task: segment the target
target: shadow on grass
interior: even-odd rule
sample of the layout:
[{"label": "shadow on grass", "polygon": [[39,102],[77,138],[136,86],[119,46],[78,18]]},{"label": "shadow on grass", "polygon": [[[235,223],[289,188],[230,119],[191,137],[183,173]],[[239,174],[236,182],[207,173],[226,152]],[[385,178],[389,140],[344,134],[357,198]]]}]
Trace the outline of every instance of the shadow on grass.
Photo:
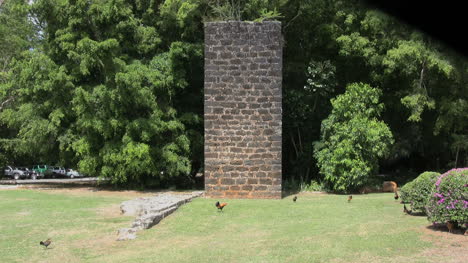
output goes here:
[{"label": "shadow on grass", "polygon": [[411,216],[415,216],[424,217],[427,215],[423,212],[413,212],[412,211]]},{"label": "shadow on grass", "polygon": [[281,196],[282,199],[286,198],[290,196],[299,194],[301,192],[298,190],[283,190]]},{"label": "shadow on grass", "polygon": [[436,232],[445,232],[448,234],[460,235],[464,235],[466,230],[465,230],[461,228],[456,228],[451,232],[453,233],[449,233],[448,230],[447,226],[444,224],[434,224],[426,227],[429,230]]}]

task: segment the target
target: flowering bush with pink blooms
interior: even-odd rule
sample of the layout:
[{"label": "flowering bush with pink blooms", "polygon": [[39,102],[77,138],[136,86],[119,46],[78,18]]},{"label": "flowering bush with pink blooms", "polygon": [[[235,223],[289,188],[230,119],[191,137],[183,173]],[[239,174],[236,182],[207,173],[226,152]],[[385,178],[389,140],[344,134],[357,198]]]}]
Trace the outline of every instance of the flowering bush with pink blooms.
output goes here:
[{"label": "flowering bush with pink blooms", "polygon": [[460,226],[466,227],[468,223],[468,168],[459,168],[457,169],[453,169],[439,176],[435,184],[435,188],[431,194],[429,201],[426,207],[426,211],[428,216],[428,220],[434,223],[445,223],[449,221],[456,223]]}]

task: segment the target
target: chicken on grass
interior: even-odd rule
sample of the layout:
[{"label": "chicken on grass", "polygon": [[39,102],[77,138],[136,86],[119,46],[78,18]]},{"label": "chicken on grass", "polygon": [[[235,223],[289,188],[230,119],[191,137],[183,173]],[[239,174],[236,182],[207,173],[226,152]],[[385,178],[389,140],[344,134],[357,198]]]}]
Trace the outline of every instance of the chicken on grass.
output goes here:
[{"label": "chicken on grass", "polygon": [[51,243],[51,239],[50,238],[45,241],[40,241],[40,245],[42,245],[46,248],[48,248],[48,247]]},{"label": "chicken on grass", "polygon": [[407,209],[406,205],[404,205],[403,212],[406,214],[411,214],[412,212],[412,211]]},{"label": "chicken on grass", "polygon": [[222,211],[223,209],[227,204],[228,203],[221,203],[218,201],[217,200],[216,204],[215,204],[218,209],[218,211]]}]

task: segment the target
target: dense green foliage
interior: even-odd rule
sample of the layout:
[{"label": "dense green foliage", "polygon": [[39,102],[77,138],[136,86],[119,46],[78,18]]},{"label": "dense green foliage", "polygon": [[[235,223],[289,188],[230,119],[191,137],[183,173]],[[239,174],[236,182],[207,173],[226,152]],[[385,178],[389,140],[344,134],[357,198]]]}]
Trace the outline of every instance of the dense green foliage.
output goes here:
[{"label": "dense green foliage", "polygon": [[30,11],[30,8],[27,4],[28,1],[24,0],[9,0],[0,5],[0,36],[2,36],[0,39],[0,81],[5,81],[5,74],[9,67],[9,63],[22,52],[33,46],[36,40],[36,28],[32,22],[27,17]]},{"label": "dense green foliage", "polygon": [[[27,18],[30,10],[26,0],[11,0],[0,3],[0,114],[4,108],[14,103],[15,97],[6,92],[9,85],[9,80],[11,65],[12,61],[24,51],[32,47],[36,44],[36,28],[32,22]],[[10,130],[0,121],[0,167],[3,167],[8,160],[22,158],[13,151],[6,151],[10,145],[3,137],[14,136],[16,131]]]},{"label": "dense green foliage", "polygon": [[[353,82],[363,82],[382,91],[382,101],[386,109],[382,113],[382,119],[389,125],[395,140],[388,157],[381,160],[380,173],[393,173],[398,170],[403,174],[412,169],[417,174],[426,170],[442,170],[446,167],[462,166],[468,161],[466,141],[468,116],[467,60],[436,41],[391,17],[375,10],[370,9],[358,1],[290,1],[286,7],[280,10],[286,17],[283,21],[283,32],[286,40],[284,64],[284,135],[285,151],[284,158],[285,171],[309,181],[311,177],[318,178],[310,142],[320,140],[320,122],[330,114],[330,106],[329,99],[344,92],[344,87]],[[317,65],[313,74],[307,69],[309,65]],[[313,86],[310,82],[321,84]]]},{"label": "dense green foliage", "polygon": [[189,184],[192,176],[203,167],[203,22],[231,18],[253,21],[276,19],[281,20],[284,39],[283,80],[283,156],[284,178],[307,183],[324,178],[314,157],[314,142],[321,141],[320,123],[330,115],[332,108],[330,100],[343,93],[350,83],[365,83],[379,91],[384,109],[380,116],[390,129],[395,141],[386,157],[379,160],[379,171],[374,156],[361,162],[372,169],[361,169],[367,174],[380,172],[440,170],[467,164],[468,160],[468,123],[467,60],[438,42],[391,17],[363,5],[361,1],[325,0],[244,0],[240,1],[196,0],[38,0],[29,5],[27,0],[8,0],[0,6],[0,164],[28,165],[44,163],[75,167],[90,175],[100,175],[112,178],[114,183],[158,185],[180,179],[183,185]]},{"label": "dense green foliage", "polygon": [[425,172],[420,174],[417,178],[410,182],[404,185],[401,189],[401,197],[403,202],[411,204],[411,210],[417,210],[424,213],[426,212],[426,207],[435,186],[435,184],[440,174],[436,172]]},{"label": "dense green foliage", "polygon": [[[45,0],[36,2],[34,9],[38,20],[45,25],[41,47],[22,54],[12,66],[9,82],[5,92],[15,98],[16,105],[2,111],[1,119],[9,128],[17,131],[14,151],[35,158],[36,162],[57,163],[76,165],[85,174],[106,176],[115,183],[140,184],[150,185],[170,176],[188,175],[191,170],[191,158],[191,148],[196,149],[200,136],[200,117],[193,105],[201,107],[201,101],[187,102],[188,96],[195,93],[194,99],[201,97],[202,59],[201,37],[191,33],[193,25],[171,25],[170,21],[174,15],[173,6],[181,3],[167,3],[161,6],[133,6],[130,1],[51,1]],[[158,24],[175,26],[169,31],[182,31],[187,37],[172,39],[163,27],[158,27],[161,31],[155,31]],[[151,15],[154,11],[160,12],[159,16]]]},{"label": "dense green foliage", "polygon": [[461,168],[457,169],[453,169],[439,176],[435,184],[435,186],[430,196],[426,210],[428,216],[428,220],[435,223],[445,223],[449,221],[456,223],[460,226],[468,227],[468,168]]},{"label": "dense green foliage", "polygon": [[367,184],[372,175],[375,175],[378,170],[378,160],[388,154],[390,146],[393,142],[392,133],[386,124],[378,119],[384,106],[379,101],[381,91],[364,84],[351,84],[346,88],[346,92],[331,100],[332,110],[329,116],[322,122],[321,139],[315,146],[314,152],[320,172],[325,176],[325,180],[331,185],[334,190],[341,191],[357,190],[358,188]]}]

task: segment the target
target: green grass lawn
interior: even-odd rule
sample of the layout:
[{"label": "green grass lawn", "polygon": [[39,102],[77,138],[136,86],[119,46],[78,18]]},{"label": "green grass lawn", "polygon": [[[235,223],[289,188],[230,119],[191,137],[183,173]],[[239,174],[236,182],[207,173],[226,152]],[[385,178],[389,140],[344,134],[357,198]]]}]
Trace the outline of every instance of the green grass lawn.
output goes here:
[{"label": "green grass lawn", "polygon": [[[130,226],[134,218],[118,215],[118,205],[129,198],[118,197],[54,194],[32,190],[0,190],[0,242],[2,262],[432,262],[421,252],[434,246],[431,242],[421,238],[423,233],[420,229],[428,225],[427,218],[403,215],[401,203],[394,201],[392,193],[379,194],[355,195],[351,203],[346,202],[347,196],[302,194],[294,204],[291,197],[280,200],[219,200],[229,202],[224,212],[218,212],[214,205],[216,200],[199,198],[182,207],[151,229],[139,232],[136,241],[116,241],[118,228]],[[51,237],[53,242],[49,250],[39,246],[39,241]]]}]

